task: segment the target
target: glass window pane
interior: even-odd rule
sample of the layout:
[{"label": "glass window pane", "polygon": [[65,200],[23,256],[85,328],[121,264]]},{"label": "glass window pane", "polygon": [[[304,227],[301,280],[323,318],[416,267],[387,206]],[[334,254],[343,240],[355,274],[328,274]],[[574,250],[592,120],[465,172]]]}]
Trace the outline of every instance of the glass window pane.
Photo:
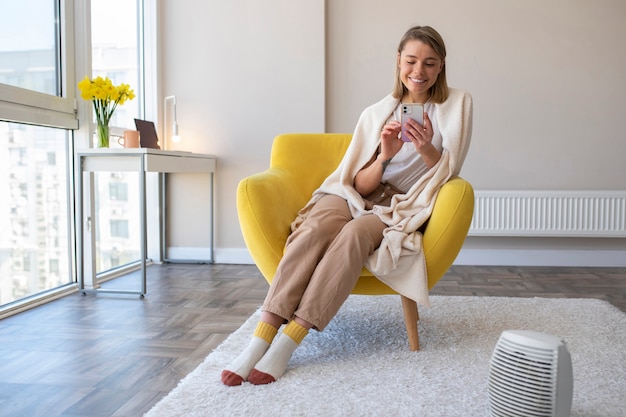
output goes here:
[{"label": "glass window pane", "polygon": [[70,209],[68,201],[68,177],[67,162],[69,132],[64,130],[12,123],[0,122],[0,193],[3,197],[0,202],[0,306],[71,282],[69,243],[69,234]]},{"label": "glass window pane", "polygon": [[59,20],[58,11],[58,1],[42,0],[17,1],[13,0],[0,0],[0,56],[0,83],[6,84],[52,95],[59,95],[60,76],[59,71],[59,38],[56,24]]},{"label": "glass window pane", "polygon": [[[96,272],[102,272],[140,260],[140,229],[139,206],[140,202],[139,185],[139,174],[134,172],[98,172],[94,174],[95,185],[96,229]],[[119,198],[121,193],[123,198]]]},{"label": "glass window pane", "polygon": [[[116,86],[122,83],[128,84],[135,93],[136,98],[116,108],[110,125],[135,130],[134,119],[140,116],[140,104],[143,99],[140,89],[139,75],[140,61],[138,36],[139,32],[138,9],[138,0],[92,0],[91,6],[92,26],[92,60],[93,76],[109,77]],[[113,30],[111,22],[115,22]]]}]

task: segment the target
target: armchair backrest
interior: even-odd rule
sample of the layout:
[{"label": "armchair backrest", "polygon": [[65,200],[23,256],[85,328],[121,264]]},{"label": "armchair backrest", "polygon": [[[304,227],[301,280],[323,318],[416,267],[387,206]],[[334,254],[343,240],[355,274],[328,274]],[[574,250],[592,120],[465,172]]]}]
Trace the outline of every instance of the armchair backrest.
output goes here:
[{"label": "armchair backrest", "polygon": [[270,167],[284,170],[290,173],[298,186],[298,190],[302,192],[302,197],[308,200],[315,189],[334,171],[341,161],[352,138],[352,134],[340,134],[330,133],[316,134],[307,133],[305,134],[285,134],[277,136],[274,140],[271,154]]}]

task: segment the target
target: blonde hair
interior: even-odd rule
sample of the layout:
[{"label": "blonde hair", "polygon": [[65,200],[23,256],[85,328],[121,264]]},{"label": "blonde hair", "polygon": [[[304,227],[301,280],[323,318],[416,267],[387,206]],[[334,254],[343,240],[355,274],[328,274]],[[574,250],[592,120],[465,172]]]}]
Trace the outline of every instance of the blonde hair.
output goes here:
[{"label": "blonde hair", "polygon": [[[418,40],[425,44],[430,46],[442,61],[443,65],[435,83],[430,90],[430,101],[436,103],[441,103],[445,102],[449,94],[446,76],[445,60],[446,56],[446,48],[442,37],[436,30],[429,26],[416,26],[409,29],[402,37],[398,47],[398,54],[401,54],[404,48],[409,41]],[[394,98],[401,99],[408,90],[404,85],[400,76],[400,68],[396,64],[396,74],[394,87],[392,93]]]}]

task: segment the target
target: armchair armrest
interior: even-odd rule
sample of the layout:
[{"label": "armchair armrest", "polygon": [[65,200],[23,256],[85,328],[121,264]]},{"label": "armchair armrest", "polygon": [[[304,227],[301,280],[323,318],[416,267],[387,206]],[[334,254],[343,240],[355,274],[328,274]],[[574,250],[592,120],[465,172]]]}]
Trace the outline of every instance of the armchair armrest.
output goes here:
[{"label": "armchair armrest", "polygon": [[291,174],[281,168],[271,168],[263,172],[252,175],[240,181],[237,191],[237,209],[241,230],[246,244],[253,259],[268,282],[272,280],[279,262],[283,254],[284,245],[290,233],[290,224],[295,218],[299,209],[307,202],[307,196],[302,196]]},{"label": "armchair armrest", "polygon": [[309,201],[312,193],[337,166],[350,142],[351,134],[286,134],[277,136],[274,140],[269,170],[246,177],[239,183],[237,191],[237,207],[240,225],[245,242],[254,261],[268,282],[272,280],[283,253],[285,243],[290,233],[290,225],[301,208]]},{"label": "armchair armrest", "polygon": [[423,236],[423,245],[426,262],[429,285],[429,289],[433,287],[449,268],[460,251],[468,232],[472,220],[474,207],[474,193],[471,184],[460,177],[451,179],[440,188],[431,216],[426,226]]}]

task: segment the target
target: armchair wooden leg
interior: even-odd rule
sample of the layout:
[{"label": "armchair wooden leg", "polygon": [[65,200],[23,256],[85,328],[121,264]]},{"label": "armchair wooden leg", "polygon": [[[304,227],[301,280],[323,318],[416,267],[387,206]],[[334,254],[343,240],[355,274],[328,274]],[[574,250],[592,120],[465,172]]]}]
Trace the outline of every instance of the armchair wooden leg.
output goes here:
[{"label": "armchair wooden leg", "polygon": [[402,304],[404,315],[405,323],[407,331],[409,341],[410,351],[417,351],[420,349],[419,345],[418,324],[419,316],[417,303],[411,299],[401,295]]}]

